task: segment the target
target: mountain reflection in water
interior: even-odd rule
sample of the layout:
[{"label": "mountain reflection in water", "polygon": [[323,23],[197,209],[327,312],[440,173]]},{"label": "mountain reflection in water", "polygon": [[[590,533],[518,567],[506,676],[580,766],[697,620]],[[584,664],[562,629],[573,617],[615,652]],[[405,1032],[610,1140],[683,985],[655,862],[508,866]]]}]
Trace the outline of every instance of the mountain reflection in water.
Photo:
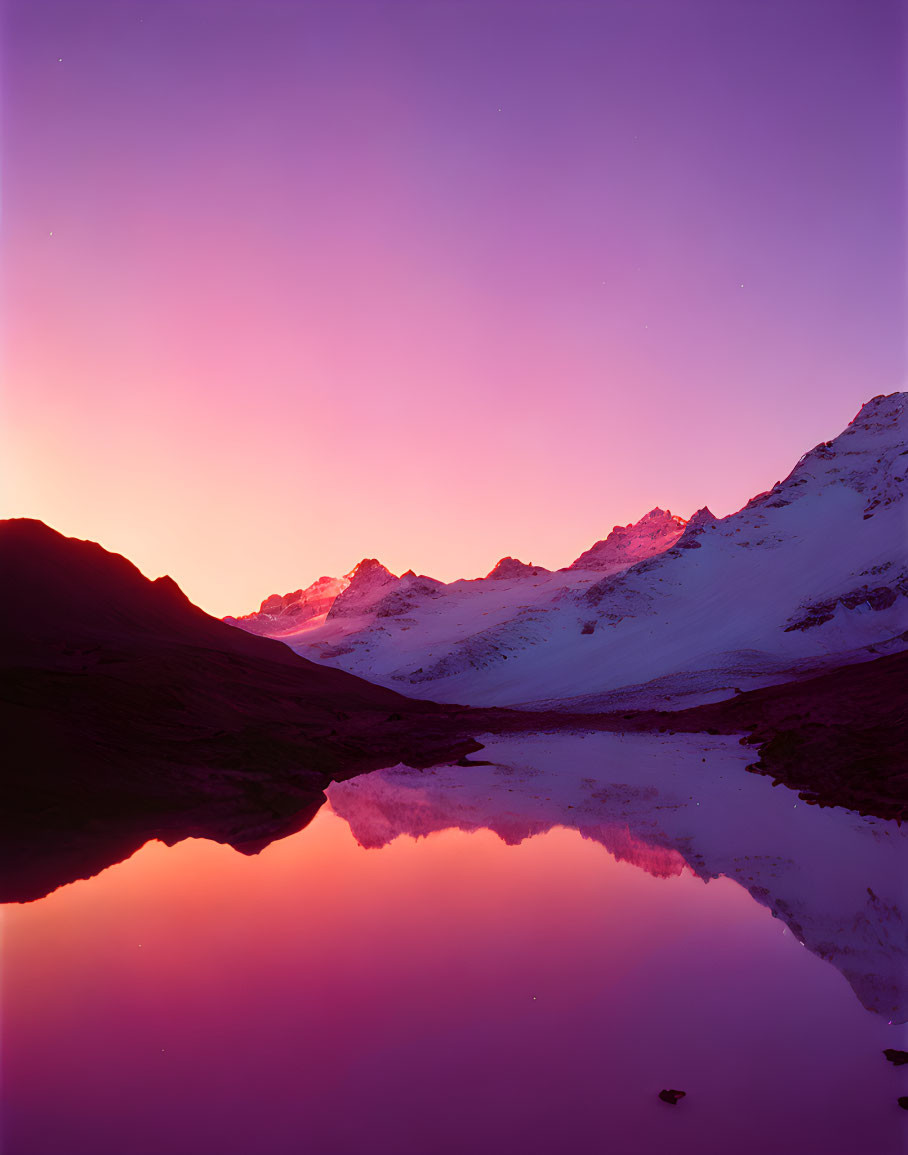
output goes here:
[{"label": "mountain reflection in water", "polygon": [[743,771],[750,758],[733,739],[723,737],[591,734],[567,736],[529,735],[511,739],[488,739],[482,758],[496,764],[415,771],[401,766],[333,785],[328,791],[331,808],[347,822],[362,847],[379,848],[402,834],[418,837],[448,828],[470,831],[487,828],[512,845],[561,825],[603,845],[618,861],[627,861],[660,879],[680,874],[685,866],[705,881],[724,875],[739,883],[786,924],[802,945],[834,965],[846,978],[865,1007],[895,1023],[908,1019],[908,831],[891,822],[865,818],[846,810],[799,805],[797,795]]}]

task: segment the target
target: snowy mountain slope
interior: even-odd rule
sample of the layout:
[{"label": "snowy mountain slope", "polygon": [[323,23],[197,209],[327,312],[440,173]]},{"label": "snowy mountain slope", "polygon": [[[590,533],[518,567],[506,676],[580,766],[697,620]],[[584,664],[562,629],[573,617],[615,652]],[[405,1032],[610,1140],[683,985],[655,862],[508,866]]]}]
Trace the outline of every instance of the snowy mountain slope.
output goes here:
[{"label": "snowy mountain slope", "polygon": [[347,619],[342,630],[325,626],[285,638],[298,652],[418,696],[475,704],[515,704],[581,699],[594,709],[596,698],[634,685],[640,691],[633,702],[643,704],[646,686],[654,680],[674,685],[674,693],[694,692],[697,701],[733,692],[739,672],[745,685],[763,684],[791,673],[874,655],[866,647],[897,646],[908,625],[905,478],[908,467],[906,394],[873,398],[840,436],[807,452],[787,479],[722,520],[701,509],[668,550],[615,574],[570,570],[516,582],[461,582],[445,587],[441,597],[417,600],[402,617]]}]

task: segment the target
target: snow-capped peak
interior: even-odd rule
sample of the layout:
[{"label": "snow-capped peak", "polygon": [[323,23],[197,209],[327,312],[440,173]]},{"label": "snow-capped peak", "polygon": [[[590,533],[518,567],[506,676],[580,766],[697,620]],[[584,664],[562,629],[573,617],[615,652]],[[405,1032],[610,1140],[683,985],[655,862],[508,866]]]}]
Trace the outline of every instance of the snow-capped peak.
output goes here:
[{"label": "snow-capped peak", "polygon": [[708,507],[705,506],[695,512],[687,522],[680,536],[675,544],[678,548],[698,548],[699,544],[696,539],[710,526],[715,524],[717,520]]},{"label": "snow-capped peak", "polygon": [[228,624],[240,626],[250,632],[277,635],[298,630],[306,624],[324,616],[338,595],[349,585],[350,575],[338,578],[323,575],[305,589],[299,589],[283,595],[275,594],[268,597],[262,602],[259,610],[238,618],[228,617],[224,619]]},{"label": "snow-capped peak", "polygon": [[530,563],[525,563],[513,557],[507,556],[500,559],[494,568],[481,580],[511,580],[526,577],[538,576],[551,572],[543,567],[535,566]]},{"label": "snow-capped peak", "polygon": [[393,588],[399,584],[401,579],[392,573],[375,558],[367,558],[359,562],[351,572],[349,584],[338,596],[328,611],[328,619],[344,616],[357,615],[367,612]]},{"label": "snow-capped peak", "polygon": [[640,518],[638,522],[624,526],[615,526],[605,539],[597,542],[574,561],[566,570],[590,570],[606,573],[614,573],[647,558],[671,548],[680,537],[686,524],[683,518],[673,515],[667,510],[656,507]]}]

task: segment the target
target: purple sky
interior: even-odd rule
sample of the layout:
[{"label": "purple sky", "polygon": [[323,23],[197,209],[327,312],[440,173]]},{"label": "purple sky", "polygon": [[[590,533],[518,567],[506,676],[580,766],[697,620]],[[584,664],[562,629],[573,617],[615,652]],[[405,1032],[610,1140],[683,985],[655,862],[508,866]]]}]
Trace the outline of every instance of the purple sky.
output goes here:
[{"label": "purple sky", "polygon": [[207,610],[245,613],[267,595],[350,569],[363,555],[446,579],[483,573],[505,552],[549,566],[565,565],[611,528],[659,504],[687,517],[701,503],[725,515],[787,472],[804,450],[840,431],[868,397],[905,387],[905,5],[887,0],[630,0],[626,2],[280,3],[174,0],[6,0],[2,5],[2,515],[28,515],[131,556],[151,577],[167,571]]}]

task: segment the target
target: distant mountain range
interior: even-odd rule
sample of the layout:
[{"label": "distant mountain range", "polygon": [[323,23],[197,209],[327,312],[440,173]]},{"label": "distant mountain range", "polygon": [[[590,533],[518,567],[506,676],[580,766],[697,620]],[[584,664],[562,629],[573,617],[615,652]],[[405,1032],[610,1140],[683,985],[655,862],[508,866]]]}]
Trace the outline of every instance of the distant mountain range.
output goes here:
[{"label": "distant mountain range", "polygon": [[553,706],[578,710],[687,706],[903,649],[908,625],[908,561],[905,496],[908,467],[908,394],[898,393],[870,400],[841,435],[808,451],[789,474],[733,515],[719,519],[704,506],[687,521],[657,507],[632,525],[618,527],[557,573],[504,557],[486,577],[445,583],[409,572],[397,578],[375,559],[366,559],[337,583],[336,600],[326,605],[331,579],[319,579],[319,600],[304,592],[266,599],[258,613],[226,621],[280,639],[302,655],[420,697],[480,705]]},{"label": "distant mountain range", "polygon": [[[351,572],[339,578],[321,577],[308,588],[265,598],[258,611],[238,617],[227,616],[224,621],[254,633],[277,637],[322,625],[325,619],[374,613],[378,617],[394,616],[414,605],[420,593],[432,598],[445,591],[464,586],[464,582],[445,583],[409,570],[398,578],[376,559],[362,559]],[[655,508],[634,524],[615,526],[605,539],[597,542],[561,571],[607,574],[617,572],[667,549],[677,542],[686,527],[704,515],[712,516],[708,510],[698,511],[689,523],[665,510]],[[485,577],[473,581],[518,581],[552,574],[548,569],[505,555]]]}]

